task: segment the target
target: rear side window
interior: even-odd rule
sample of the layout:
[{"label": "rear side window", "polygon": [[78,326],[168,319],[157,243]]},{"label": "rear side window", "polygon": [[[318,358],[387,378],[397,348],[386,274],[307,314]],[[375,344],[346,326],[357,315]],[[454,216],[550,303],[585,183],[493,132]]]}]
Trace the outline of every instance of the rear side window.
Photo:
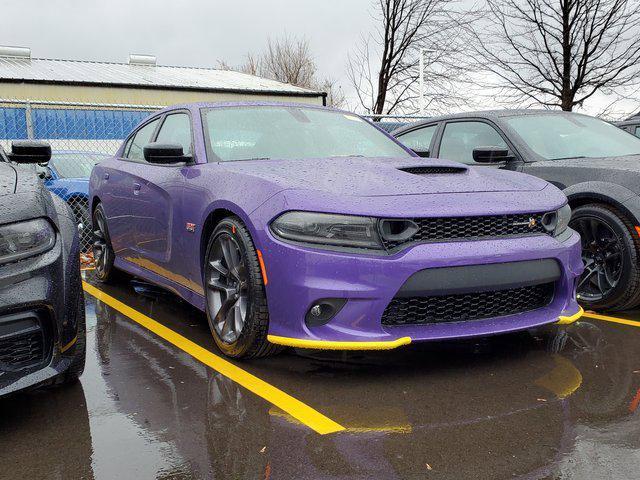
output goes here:
[{"label": "rear side window", "polygon": [[189,115],[185,113],[169,114],[165,119],[156,138],[156,142],[163,143],[178,144],[182,146],[185,155],[191,155],[192,151],[192,142],[191,125]]},{"label": "rear side window", "polygon": [[460,122],[450,123],[446,125],[442,139],[438,156],[439,158],[457,161],[467,164],[473,164],[477,163],[473,159],[473,149],[480,147],[494,147],[509,148],[497,130],[487,123],[474,121],[468,121],[466,122]]},{"label": "rear side window", "polygon": [[432,140],[437,128],[437,125],[433,125],[409,132],[397,138],[406,146],[417,152],[423,152],[430,151],[430,147]]},{"label": "rear side window", "polygon": [[636,126],[634,131],[634,135],[640,138],[640,126]]},{"label": "rear side window", "polygon": [[144,160],[143,149],[150,141],[160,119],[155,119],[139,129],[132,139],[128,151],[125,156],[129,159],[134,160]]}]

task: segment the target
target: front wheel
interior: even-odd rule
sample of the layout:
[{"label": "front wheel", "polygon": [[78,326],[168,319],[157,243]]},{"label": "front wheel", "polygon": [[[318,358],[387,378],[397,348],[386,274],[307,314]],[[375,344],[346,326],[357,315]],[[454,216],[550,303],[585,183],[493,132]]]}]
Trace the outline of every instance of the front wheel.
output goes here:
[{"label": "front wheel", "polygon": [[580,303],[587,309],[600,310],[622,310],[636,305],[640,299],[640,267],[638,263],[638,251],[640,243],[633,226],[621,213],[607,205],[589,204],[575,208],[569,225],[581,235],[582,253],[585,269],[578,282],[577,292]]},{"label": "front wheel", "polygon": [[281,348],[268,342],[267,337],[269,318],[264,283],[257,252],[247,228],[236,217],[229,217],[219,223],[210,237],[205,257],[204,272],[204,281],[207,302],[206,311],[212,335],[219,349],[228,356],[238,358],[264,357],[279,352]]}]

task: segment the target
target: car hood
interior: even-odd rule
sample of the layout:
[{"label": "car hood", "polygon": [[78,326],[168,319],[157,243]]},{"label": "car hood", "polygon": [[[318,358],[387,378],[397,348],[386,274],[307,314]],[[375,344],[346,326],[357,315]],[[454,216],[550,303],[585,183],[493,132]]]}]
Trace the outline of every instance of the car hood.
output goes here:
[{"label": "car hood", "polygon": [[571,158],[560,160],[547,160],[543,161],[545,167],[568,168],[587,168],[627,172],[640,173],[640,154],[634,155],[614,157],[598,157],[576,158]]},{"label": "car hood", "polygon": [[16,173],[14,169],[10,164],[4,163],[0,163],[0,196],[7,195],[15,193],[16,183],[17,178]]},{"label": "car hood", "polygon": [[[437,159],[399,158],[379,158],[343,157],[297,160],[262,160],[229,162],[224,164],[225,169],[239,173],[254,176],[278,185],[282,189],[298,189],[319,191],[342,196],[370,197],[483,192],[536,191],[544,189],[547,183],[543,180],[531,176],[489,167],[471,167],[455,162]],[[401,169],[427,167],[433,171],[420,174],[407,172]],[[451,168],[458,170],[451,174]]]},{"label": "car hood", "polygon": [[576,158],[570,159],[541,161],[532,163],[526,171],[544,178],[570,185],[577,183],[593,181],[602,181],[623,186],[636,194],[640,194],[640,155],[629,155],[631,156],[611,157]]}]

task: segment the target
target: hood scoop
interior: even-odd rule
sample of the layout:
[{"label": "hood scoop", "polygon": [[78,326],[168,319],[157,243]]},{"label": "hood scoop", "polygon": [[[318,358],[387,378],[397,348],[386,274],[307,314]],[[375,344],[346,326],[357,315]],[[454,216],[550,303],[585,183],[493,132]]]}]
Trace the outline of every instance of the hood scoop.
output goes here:
[{"label": "hood scoop", "polygon": [[467,167],[448,166],[415,166],[411,167],[402,167],[398,169],[411,174],[418,175],[448,174],[458,174],[467,172]]}]

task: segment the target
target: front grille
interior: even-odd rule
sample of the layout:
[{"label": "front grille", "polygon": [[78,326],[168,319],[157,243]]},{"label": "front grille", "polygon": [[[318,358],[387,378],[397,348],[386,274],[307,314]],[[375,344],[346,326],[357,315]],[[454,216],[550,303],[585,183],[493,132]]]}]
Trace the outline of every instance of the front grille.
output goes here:
[{"label": "front grille", "polygon": [[418,175],[441,174],[454,174],[463,173],[467,171],[467,169],[463,167],[456,167],[434,166],[422,166],[418,167],[408,167],[400,168],[401,171],[412,174]]},{"label": "front grille", "polygon": [[388,326],[417,325],[458,322],[485,319],[515,314],[539,309],[549,304],[553,300],[554,283],[547,283],[538,285],[502,290],[449,295],[420,297],[396,297],[389,304],[382,315],[382,324]]},{"label": "front grille", "polygon": [[45,359],[45,350],[43,334],[42,330],[37,330],[18,334],[0,339],[0,371],[5,370],[17,370],[30,367],[42,363]]},{"label": "front grille", "polygon": [[452,217],[418,218],[411,219],[418,227],[417,232],[407,240],[397,241],[382,238],[385,248],[392,249],[402,244],[418,242],[451,241],[465,239],[478,239],[488,237],[501,237],[538,234],[551,234],[545,230],[542,221],[543,213],[535,213],[531,214],[517,214],[486,216]]}]

